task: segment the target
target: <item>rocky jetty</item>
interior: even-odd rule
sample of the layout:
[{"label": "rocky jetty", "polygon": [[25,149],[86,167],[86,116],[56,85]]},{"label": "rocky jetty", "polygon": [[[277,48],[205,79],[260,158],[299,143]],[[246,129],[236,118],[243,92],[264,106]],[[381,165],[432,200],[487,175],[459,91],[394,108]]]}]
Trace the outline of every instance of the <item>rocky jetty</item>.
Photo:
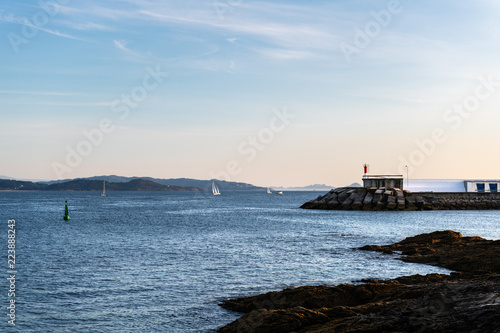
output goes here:
[{"label": "rocky jetty", "polygon": [[360,284],[352,284],[333,286],[310,286],[288,289],[282,291],[224,301],[221,306],[227,309],[244,313],[242,317],[224,327],[218,329],[220,333],[252,332],[257,333],[283,333],[288,332],[309,333],[332,332],[499,332],[500,325],[500,241],[491,241],[476,237],[463,237],[458,233],[451,231],[442,231],[408,238],[396,244],[385,246],[364,246],[361,250],[378,251],[389,254],[399,250],[405,254],[401,259],[405,261],[418,262],[437,265],[461,271],[450,275],[436,274],[408,276],[390,280],[370,280]]},{"label": "rocky jetty", "polygon": [[446,268],[452,270],[477,274],[500,273],[500,241],[487,240],[480,237],[464,237],[459,233],[452,231],[440,231],[429,234],[424,234],[407,238],[400,242],[392,245],[380,246],[369,245],[359,248],[362,250],[382,252],[387,254],[400,253],[405,256],[400,258],[403,262],[422,263],[434,265]]},{"label": "rocky jetty", "polygon": [[378,210],[476,210],[500,209],[500,193],[449,193],[423,192],[413,193],[408,190],[379,188],[358,188],[345,187],[341,188],[333,189],[326,194],[303,204],[300,208],[307,209],[334,210],[365,210],[369,211]]}]

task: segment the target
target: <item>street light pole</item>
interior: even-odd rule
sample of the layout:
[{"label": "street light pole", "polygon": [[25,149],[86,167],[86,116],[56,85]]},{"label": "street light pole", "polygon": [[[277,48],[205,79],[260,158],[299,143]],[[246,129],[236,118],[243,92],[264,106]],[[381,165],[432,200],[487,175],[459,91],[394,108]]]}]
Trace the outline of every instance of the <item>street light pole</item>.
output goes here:
[{"label": "street light pole", "polygon": [[405,165],[405,166],[407,170],[407,187],[409,187],[409,169],[408,165]]}]

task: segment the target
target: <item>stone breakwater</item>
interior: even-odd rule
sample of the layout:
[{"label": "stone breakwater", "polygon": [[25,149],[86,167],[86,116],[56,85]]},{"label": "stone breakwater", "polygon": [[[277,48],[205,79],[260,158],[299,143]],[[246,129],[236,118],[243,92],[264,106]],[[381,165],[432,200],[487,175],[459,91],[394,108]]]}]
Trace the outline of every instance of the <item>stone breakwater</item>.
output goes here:
[{"label": "stone breakwater", "polygon": [[486,210],[500,209],[500,193],[462,193],[412,192],[405,190],[398,189],[374,188],[353,188],[345,187],[341,188],[333,189],[326,194],[303,204],[300,208],[307,209],[334,210],[365,210],[369,211],[392,210]]}]

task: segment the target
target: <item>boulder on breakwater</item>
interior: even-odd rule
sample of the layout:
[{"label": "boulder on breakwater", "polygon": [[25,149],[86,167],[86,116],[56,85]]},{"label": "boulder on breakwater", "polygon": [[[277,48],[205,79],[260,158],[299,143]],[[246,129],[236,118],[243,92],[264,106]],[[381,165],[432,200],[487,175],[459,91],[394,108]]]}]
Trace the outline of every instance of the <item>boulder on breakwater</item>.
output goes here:
[{"label": "boulder on breakwater", "polygon": [[303,204],[300,208],[307,209],[334,210],[366,210],[370,211],[375,210],[487,210],[500,209],[500,193],[478,193],[474,192],[454,193],[422,192],[414,193],[396,188],[390,189],[373,187],[369,188],[351,187],[338,188],[333,189],[326,194]]}]

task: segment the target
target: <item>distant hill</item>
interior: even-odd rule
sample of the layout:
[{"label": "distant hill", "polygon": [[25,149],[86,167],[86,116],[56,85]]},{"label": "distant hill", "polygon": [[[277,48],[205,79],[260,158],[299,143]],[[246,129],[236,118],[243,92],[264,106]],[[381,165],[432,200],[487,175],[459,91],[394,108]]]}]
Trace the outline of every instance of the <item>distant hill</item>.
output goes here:
[{"label": "distant hill", "polygon": [[169,185],[197,187],[202,188],[206,190],[211,189],[211,185],[213,181],[217,184],[218,188],[222,191],[232,190],[249,191],[263,191],[267,188],[255,186],[251,184],[239,182],[234,182],[217,180],[200,180],[186,178],[168,179],[158,179],[150,178],[153,180],[161,184]]},{"label": "distant hill", "polygon": [[19,181],[8,179],[0,179],[0,190],[42,190],[48,186],[46,184],[30,182],[28,181]]},{"label": "distant hill", "polygon": [[[143,179],[133,179],[132,181],[119,183],[113,182],[106,182],[106,190],[113,191],[203,191],[200,188],[162,185],[152,181]],[[82,191],[101,191],[103,188],[103,181],[99,180],[77,179],[68,182],[52,184],[47,186],[46,190],[59,191],[63,190]]]},{"label": "distant hill", "polygon": [[332,189],[335,189],[335,187],[326,185],[324,184],[313,184],[315,185],[311,185],[300,187],[270,187],[273,189],[277,191],[328,191]]},{"label": "distant hill", "polygon": [[[62,191],[102,191],[103,187],[103,181],[99,180],[77,179],[64,182],[55,183],[51,184],[9,180],[0,180],[0,190],[21,190]],[[113,191],[204,191],[200,188],[179,186],[165,185],[144,179],[134,179],[130,181],[118,183],[112,182],[106,182],[106,190]]]},{"label": "distant hill", "polygon": [[[104,175],[84,178],[34,182],[28,181],[18,181],[10,179],[0,179],[0,190],[52,190],[57,191],[62,190],[93,191],[102,190],[102,181],[106,181],[106,188],[111,191],[172,191],[197,191],[202,190],[211,191],[212,181],[214,181],[222,192],[227,191],[265,191],[265,188],[246,183],[216,180],[202,180],[187,178],[178,178],[164,179],[148,177],[126,177],[114,175]],[[337,187],[324,184],[316,184],[300,187],[270,187],[275,191],[328,191]],[[346,187],[361,187],[360,183],[354,183]],[[138,180],[149,181],[149,183],[144,182],[140,183],[131,181],[137,181]],[[162,184],[162,188],[157,186]]]},{"label": "distant hill", "polygon": [[[330,191],[331,189],[335,189],[336,187],[323,184],[313,184],[315,185],[311,185],[300,187],[271,187],[272,190],[279,191]],[[363,186],[358,183],[354,183],[352,184],[345,187],[361,187]]]},{"label": "distant hill", "polygon": [[[148,177],[125,177],[113,175],[109,175],[107,176],[98,176],[82,178],[86,180],[97,180],[118,183],[122,183],[137,179],[149,180],[163,185],[200,188],[206,190],[212,189],[211,188],[212,181],[215,181],[221,191],[233,190],[256,191],[264,191],[266,188],[255,186],[251,184],[236,182],[232,182],[216,180],[201,180],[186,178],[163,179]],[[53,184],[71,181],[71,178],[66,180],[61,180],[45,182],[48,184]]]}]

